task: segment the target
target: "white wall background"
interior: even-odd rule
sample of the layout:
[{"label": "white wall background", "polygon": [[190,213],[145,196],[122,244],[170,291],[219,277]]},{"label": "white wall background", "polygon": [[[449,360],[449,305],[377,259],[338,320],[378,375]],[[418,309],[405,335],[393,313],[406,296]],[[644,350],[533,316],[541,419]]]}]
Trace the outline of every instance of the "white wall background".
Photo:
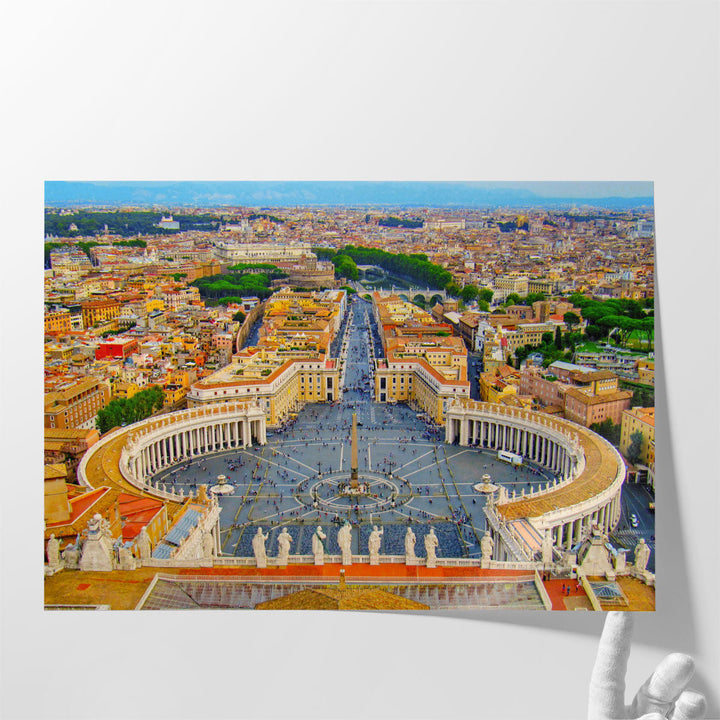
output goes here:
[{"label": "white wall background", "polygon": [[639,616],[628,685],[635,688],[668,649],[689,651],[698,659],[698,684],[711,696],[711,716],[720,716],[718,697],[718,385],[717,381],[718,109],[718,5],[686,2],[346,2],[42,2],[5,4],[2,32],[2,248],[4,252],[2,334],[3,507],[2,546],[2,715],[9,718],[454,717],[493,718],[578,718],[585,715],[586,684],[603,618],[590,614],[399,616],[359,614],[165,613],[43,613],[40,537],[42,405],[41,312],[43,180],[196,179],[655,180],[661,353],[657,400],[666,420],[658,423],[658,612]]}]

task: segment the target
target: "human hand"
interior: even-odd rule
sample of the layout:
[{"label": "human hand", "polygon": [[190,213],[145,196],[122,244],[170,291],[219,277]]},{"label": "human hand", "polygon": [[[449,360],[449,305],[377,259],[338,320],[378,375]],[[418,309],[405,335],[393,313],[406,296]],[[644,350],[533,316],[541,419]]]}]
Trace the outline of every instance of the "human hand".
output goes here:
[{"label": "human hand", "polygon": [[705,716],[706,705],[704,696],[686,688],[694,670],[694,662],[690,656],[679,653],[670,654],[661,661],[654,672],[638,691],[631,705],[625,706],[625,679],[632,641],[633,619],[632,613],[610,612],[606,618],[591,678],[589,694],[588,720],[697,720]]}]

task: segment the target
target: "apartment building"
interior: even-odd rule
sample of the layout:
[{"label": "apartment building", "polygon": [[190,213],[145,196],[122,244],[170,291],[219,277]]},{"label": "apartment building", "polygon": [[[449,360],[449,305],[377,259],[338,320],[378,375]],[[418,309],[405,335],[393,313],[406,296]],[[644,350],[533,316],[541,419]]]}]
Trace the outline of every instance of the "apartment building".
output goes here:
[{"label": "apartment building", "polygon": [[63,383],[45,395],[44,420],[45,428],[56,428],[60,429],[77,428],[94,428],[98,410],[107,405],[110,400],[110,390],[107,382],[98,378],[93,377],[85,379]]}]

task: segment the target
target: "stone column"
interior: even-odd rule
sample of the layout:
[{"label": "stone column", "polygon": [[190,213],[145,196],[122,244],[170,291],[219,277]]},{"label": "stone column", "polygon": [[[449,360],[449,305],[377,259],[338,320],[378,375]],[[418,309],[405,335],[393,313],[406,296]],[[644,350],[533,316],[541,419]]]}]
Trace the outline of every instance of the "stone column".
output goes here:
[{"label": "stone column", "polygon": [[251,444],[251,436],[249,424],[249,419],[245,418],[243,421],[243,443],[245,447],[250,446]]},{"label": "stone column", "polygon": [[468,444],[468,423],[467,418],[463,417],[460,422],[460,445],[465,446]]}]

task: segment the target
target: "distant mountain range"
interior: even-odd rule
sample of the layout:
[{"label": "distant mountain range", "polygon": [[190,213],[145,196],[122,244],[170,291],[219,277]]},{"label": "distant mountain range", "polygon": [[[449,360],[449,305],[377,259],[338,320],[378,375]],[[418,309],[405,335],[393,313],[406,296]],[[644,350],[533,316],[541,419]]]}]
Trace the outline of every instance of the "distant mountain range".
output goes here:
[{"label": "distant mountain range", "polygon": [[[303,182],[168,182],[73,182],[49,181],[45,184],[45,206],[114,206],[205,207],[238,206],[251,207],[372,206],[399,207],[495,208],[502,207],[559,209],[584,206],[620,210],[653,206],[652,184],[646,182],[630,183],[564,182],[560,183],[366,182],[315,181]],[[540,192],[525,188],[518,185],[536,186]],[[601,196],[607,186],[608,196]],[[558,189],[556,197],[553,191],[554,184]],[[637,196],[632,192],[637,185]]]}]

